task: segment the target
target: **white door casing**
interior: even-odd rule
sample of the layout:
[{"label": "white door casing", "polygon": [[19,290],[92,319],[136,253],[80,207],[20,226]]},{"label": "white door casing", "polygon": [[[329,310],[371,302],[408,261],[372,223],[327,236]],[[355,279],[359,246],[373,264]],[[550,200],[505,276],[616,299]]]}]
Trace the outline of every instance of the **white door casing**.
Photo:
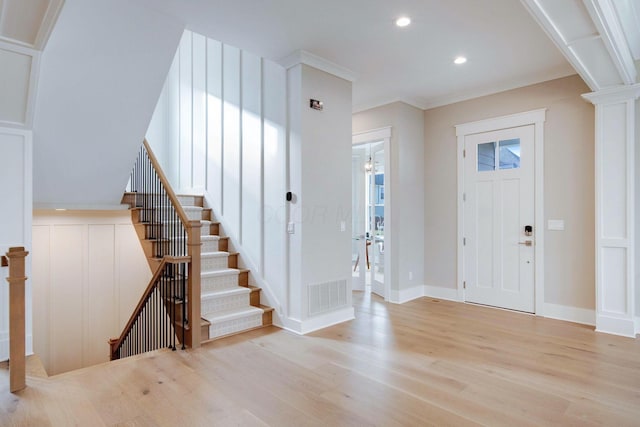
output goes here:
[{"label": "white door casing", "polygon": [[525,225],[534,226],[534,129],[532,125],[465,136],[464,175],[465,179],[464,208],[465,299],[467,301],[527,312],[534,312],[534,255],[535,231],[529,236],[525,235]]},{"label": "white door casing", "polygon": [[457,168],[458,182],[457,191],[458,197],[457,204],[458,208],[457,223],[458,234],[457,245],[457,286],[458,300],[462,301],[466,300],[464,284],[467,279],[465,268],[466,256],[464,243],[465,233],[465,206],[464,195],[466,178],[464,169],[465,163],[464,153],[465,141],[468,136],[482,133],[533,125],[533,164],[534,188],[533,192],[534,208],[533,228],[535,236],[529,238],[536,243],[532,246],[534,263],[534,306],[532,311],[538,315],[544,315],[544,172],[544,124],[546,116],[546,109],[541,109],[456,125],[457,145]]}]

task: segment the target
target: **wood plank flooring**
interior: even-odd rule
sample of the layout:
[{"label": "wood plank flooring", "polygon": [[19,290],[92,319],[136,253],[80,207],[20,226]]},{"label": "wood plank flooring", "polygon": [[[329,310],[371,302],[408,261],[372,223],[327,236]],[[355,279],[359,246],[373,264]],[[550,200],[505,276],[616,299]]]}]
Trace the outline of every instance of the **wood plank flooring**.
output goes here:
[{"label": "wood plank flooring", "polygon": [[0,369],[0,426],[316,426],[369,425],[392,426],[466,425],[517,426],[561,425],[582,426],[640,426],[640,341],[596,333],[590,327],[488,308],[424,298],[399,306],[384,303],[378,298],[355,292],[356,319],[303,337],[272,327],[209,343],[197,350],[172,352],[164,350],[48,378],[28,377],[28,388],[15,396],[8,392],[8,373]]}]

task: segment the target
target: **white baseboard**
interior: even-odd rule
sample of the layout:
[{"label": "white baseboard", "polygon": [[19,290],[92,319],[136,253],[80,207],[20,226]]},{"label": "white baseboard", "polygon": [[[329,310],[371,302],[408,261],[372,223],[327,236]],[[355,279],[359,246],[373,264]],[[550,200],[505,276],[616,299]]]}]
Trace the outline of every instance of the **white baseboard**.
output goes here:
[{"label": "white baseboard", "polygon": [[277,325],[286,330],[302,335],[309,333],[344,322],[355,319],[355,312],[353,306],[347,307],[328,313],[312,317],[302,321],[295,319],[282,319],[282,325]]},{"label": "white baseboard", "polygon": [[436,286],[424,285],[424,296],[445,300],[448,300],[457,302],[461,302],[461,299],[459,298],[457,289],[453,288],[447,288]]},{"label": "white baseboard", "polygon": [[399,290],[391,290],[388,300],[391,303],[402,304],[407,302],[424,296],[424,285],[419,285],[407,289]]},{"label": "white baseboard", "polygon": [[581,308],[561,305],[549,303],[545,303],[543,309],[544,310],[542,314],[538,313],[544,317],[567,321],[594,326],[596,319],[595,310]]},{"label": "white baseboard", "polygon": [[596,331],[599,332],[635,338],[635,336],[637,329],[637,321],[633,318],[625,318],[610,316],[600,314],[596,316]]}]

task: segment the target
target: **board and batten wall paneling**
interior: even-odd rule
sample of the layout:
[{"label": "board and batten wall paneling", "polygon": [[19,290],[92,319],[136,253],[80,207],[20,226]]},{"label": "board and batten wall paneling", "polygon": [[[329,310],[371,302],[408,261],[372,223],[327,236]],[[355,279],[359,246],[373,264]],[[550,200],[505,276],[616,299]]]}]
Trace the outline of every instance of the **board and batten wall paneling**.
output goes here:
[{"label": "board and batten wall paneling", "polygon": [[[3,207],[0,211],[0,255],[4,255],[10,247],[24,246],[26,250],[31,252],[32,160],[32,135],[31,131],[4,128],[0,128],[0,180],[3,184],[2,199]],[[0,268],[0,361],[8,359],[9,355],[9,308],[8,287],[5,279],[8,275],[8,268]],[[31,280],[26,282],[26,348],[28,354],[32,351],[31,298]],[[31,255],[26,258],[26,275],[30,277]]]},{"label": "board and batten wall paneling", "polygon": [[192,38],[192,71],[193,87],[192,96],[193,100],[192,113],[192,139],[193,143],[192,152],[192,181],[191,188],[199,192],[205,191],[206,181],[206,167],[207,157],[206,153],[207,143],[207,90],[206,86],[207,82],[206,57],[206,37],[193,33]]},{"label": "board and batten wall paneling", "polygon": [[[263,275],[276,295],[286,295],[286,280],[285,247],[286,229],[285,187],[286,163],[286,98],[282,95],[286,93],[286,76],[280,66],[269,61],[263,61],[263,148],[264,152],[263,177],[263,188],[264,208],[263,223],[264,231],[262,248],[263,260]],[[286,304],[286,298],[280,298],[281,304]]]},{"label": "board and batten wall paneling", "polygon": [[33,263],[34,349],[41,359],[48,373],[53,375],[108,361],[109,357],[108,339],[117,336],[129,318],[142,293],[151,277],[151,273],[127,211],[93,212],[61,212],[37,211],[34,217],[33,236]]},{"label": "board and batten wall paneling", "polygon": [[241,72],[242,90],[242,170],[241,215],[242,245],[246,248],[246,252],[254,261],[256,267],[262,271],[261,258],[261,247],[262,233],[261,229],[263,208],[262,193],[262,104],[261,95],[262,65],[260,57],[242,51],[242,68]]},{"label": "board and batten wall paneling", "polygon": [[55,249],[51,250],[51,289],[49,294],[51,305],[49,329],[50,334],[50,350],[55,351],[55,356],[51,358],[50,373],[54,374],[76,369],[83,366],[84,347],[80,344],[83,340],[82,327],[86,319],[83,312],[83,283],[87,283],[86,226],[78,224],[52,225],[52,245]]},{"label": "board and batten wall paneling", "polygon": [[224,180],[223,169],[224,158],[222,154],[223,127],[222,122],[223,95],[222,90],[222,43],[207,38],[206,49],[207,47],[207,160],[207,173],[206,190],[209,196],[212,207],[218,214],[222,214],[222,189]]},{"label": "board and batten wall paneling", "polygon": [[[162,165],[167,170],[176,172],[167,174],[177,193],[205,193],[208,205],[213,208],[216,219],[222,223],[224,233],[232,238],[232,249],[240,252],[246,267],[252,270],[252,278],[266,290],[262,293],[285,301],[285,267],[284,257],[286,233],[285,201],[286,141],[286,70],[279,65],[253,54],[186,30],[165,84],[166,96],[161,96],[147,135],[153,149],[172,153]],[[158,135],[158,131],[164,131],[167,135]]]},{"label": "board and batten wall paneling", "polygon": [[192,164],[193,159],[192,155],[193,151],[193,90],[191,90],[193,82],[192,65],[192,37],[190,32],[185,32],[180,42],[179,55],[179,155],[179,186],[182,188],[190,188],[193,186],[192,173],[193,169]]},{"label": "board and batten wall paneling", "polygon": [[223,196],[222,213],[230,229],[236,232],[236,239],[241,240],[242,236],[240,217],[240,198],[242,185],[241,180],[242,176],[241,149],[241,111],[240,107],[241,95],[241,79],[240,75],[241,59],[240,50],[224,44],[223,49],[223,94],[224,98],[223,105],[223,172],[224,176],[223,185]]}]

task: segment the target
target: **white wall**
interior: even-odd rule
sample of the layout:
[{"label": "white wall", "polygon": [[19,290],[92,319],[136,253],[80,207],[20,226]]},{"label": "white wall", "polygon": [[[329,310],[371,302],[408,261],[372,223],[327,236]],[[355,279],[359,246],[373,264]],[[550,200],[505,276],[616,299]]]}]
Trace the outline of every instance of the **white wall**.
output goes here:
[{"label": "white wall", "polygon": [[[303,332],[313,328],[313,320],[309,320],[312,300],[309,294],[310,286],[344,280],[347,284],[346,305],[349,309],[342,311],[343,318],[337,317],[335,321],[346,320],[346,316],[353,316],[351,305],[351,127],[351,82],[304,64],[300,64],[288,69],[289,123],[289,163],[290,167],[289,188],[294,193],[294,201],[288,204],[290,221],[295,224],[295,234],[289,234],[290,255],[289,264],[291,269],[290,292],[291,315],[302,322],[298,329]],[[325,106],[322,112],[309,108],[309,99],[321,100]],[[345,230],[340,229],[344,221]]]},{"label": "white wall", "polygon": [[69,211],[65,212],[47,211],[36,211],[33,220],[33,270],[32,274],[34,318],[34,352],[39,355],[47,372],[52,375],[108,361],[109,357],[109,339],[119,336],[140,298],[152,275],[132,223],[129,211]]},{"label": "white wall", "polygon": [[[350,182],[351,82],[301,64],[288,73],[282,66],[250,53],[185,30],[147,135],[152,148],[160,154],[164,168],[178,192],[203,192],[232,243],[232,250],[240,251],[242,263],[251,270],[251,279],[263,289],[263,302],[276,308],[275,323],[304,333],[314,327],[303,324],[309,315],[307,285],[350,278],[350,185],[343,185]],[[320,113],[308,108],[309,97],[325,100],[327,107]],[[297,233],[289,239],[285,230],[288,216],[296,223]],[[297,202],[285,207],[285,194],[289,189],[297,195]],[[344,232],[339,229],[343,219],[347,228]]]},{"label": "white wall", "polygon": [[544,234],[545,248],[545,302],[558,308],[571,307],[587,311],[595,308],[595,248],[594,107],[580,97],[590,89],[576,75],[508,91],[425,111],[425,187],[426,195],[425,224],[425,272],[427,285],[447,289],[456,289],[457,202],[456,139],[454,125],[546,107],[544,154],[544,224],[549,219],[565,220],[565,231],[534,230]]},{"label": "white wall", "polygon": [[[32,132],[28,131],[0,128],[0,182],[3,186],[2,195],[2,209],[0,209],[0,255],[4,255],[10,247],[24,247],[31,252],[31,220],[32,186],[31,176],[32,170]],[[8,275],[9,269],[5,267],[0,267],[0,361],[7,360],[9,353],[8,341],[9,323],[9,312],[8,285],[5,279]],[[28,354],[32,353],[31,290],[31,280],[28,280],[25,288],[26,306],[26,350]],[[26,272],[29,277],[31,261],[33,253],[26,257]]]},{"label": "white wall", "polygon": [[37,207],[110,208],[119,204],[130,172],[151,117],[184,26],[165,15],[147,9],[131,1],[67,0],[41,59],[40,75],[34,125],[34,200]]},{"label": "white wall", "polygon": [[265,302],[275,307],[279,318],[286,308],[286,276],[284,272],[285,224],[286,73],[283,67],[250,53],[185,30],[147,133],[147,138],[177,192],[204,193],[225,233],[232,238],[232,249],[241,252],[241,259],[251,271],[251,279],[264,289]]},{"label": "white wall", "polygon": [[385,175],[391,174],[391,188],[387,190],[391,193],[391,201],[392,223],[386,225],[385,232],[391,234],[393,240],[392,253],[384,254],[391,257],[391,272],[385,272],[385,279],[390,281],[391,289],[390,302],[401,302],[411,298],[410,295],[421,295],[424,283],[424,243],[423,239],[425,210],[424,187],[424,120],[423,111],[401,102],[397,102],[354,114],[353,119],[353,132],[357,133],[388,126],[392,126],[391,147],[391,164],[386,166]]}]

